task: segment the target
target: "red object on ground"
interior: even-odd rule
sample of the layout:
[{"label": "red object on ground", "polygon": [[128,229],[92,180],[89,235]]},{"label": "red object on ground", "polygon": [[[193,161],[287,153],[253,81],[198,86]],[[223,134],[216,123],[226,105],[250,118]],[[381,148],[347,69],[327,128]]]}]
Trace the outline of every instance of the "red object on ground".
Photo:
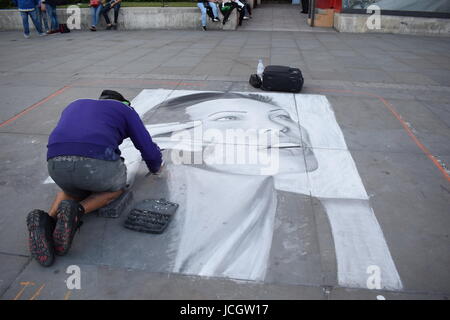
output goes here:
[{"label": "red object on ground", "polygon": [[328,9],[332,8],[336,10],[334,11],[340,12],[342,8],[342,0],[316,0],[316,8],[324,9]]}]

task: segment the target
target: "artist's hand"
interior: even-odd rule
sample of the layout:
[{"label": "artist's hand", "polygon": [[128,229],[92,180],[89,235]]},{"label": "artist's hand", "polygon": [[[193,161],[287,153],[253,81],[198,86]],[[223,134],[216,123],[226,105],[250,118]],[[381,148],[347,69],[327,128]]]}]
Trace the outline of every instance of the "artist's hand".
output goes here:
[{"label": "artist's hand", "polygon": [[146,175],[146,177],[152,175],[160,175],[162,173],[165,166],[165,162],[163,161],[160,167],[157,172],[153,173],[152,172],[148,172]]}]

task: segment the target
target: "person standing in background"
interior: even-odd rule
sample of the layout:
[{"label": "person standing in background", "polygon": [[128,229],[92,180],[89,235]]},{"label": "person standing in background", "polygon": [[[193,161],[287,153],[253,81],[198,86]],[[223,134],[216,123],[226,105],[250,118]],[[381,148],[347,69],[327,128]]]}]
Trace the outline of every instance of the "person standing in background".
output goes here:
[{"label": "person standing in background", "polygon": [[301,13],[308,13],[309,11],[309,0],[302,0],[302,9]]},{"label": "person standing in background", "polygon": [[40,21],[42,28],[43,32],[47,33],[50,29],[49,28],[48,19],[46,9],[46,7],[42,0],[40,0],[38,5],[36,8],[38,15],[38,20]]},{"label": "person standing in background", "polygon": [[51,34],[58,33],[59,31],[59,23],[57,17],[57,10],[58,0],[42,0],[42,4],[45,4],[46,9],[48,16],[50,20],[50,29],[47,33],[47,34]]},{"label": "person standing in background", "polygon": [[18,9],[21,15],[24,31],[24,37],[28,39],[30,36],[28,17],[30,17],[39,35],[42,36],[46,34],[42,32],[42,27],[39,19],[38,18],[37,9],[36,9],[39,3],[39,0],[12,0],[14,4],[18,6]]}]

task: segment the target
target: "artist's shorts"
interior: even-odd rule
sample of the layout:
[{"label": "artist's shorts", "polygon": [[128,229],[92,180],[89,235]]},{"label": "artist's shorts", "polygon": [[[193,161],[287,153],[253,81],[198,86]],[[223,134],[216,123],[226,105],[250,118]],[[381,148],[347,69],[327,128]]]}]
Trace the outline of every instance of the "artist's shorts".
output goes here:
[{"label": "artist's shorts", "polygon": [[85,198],[92,193],[107,192],[113,192],[125,189],[127,172],[122,158],[115,161],[110,161],[88,158],[77,156],[59,156],[48,160],[48,171],[50,176],[61,189],[67,194],[76,198]]}]

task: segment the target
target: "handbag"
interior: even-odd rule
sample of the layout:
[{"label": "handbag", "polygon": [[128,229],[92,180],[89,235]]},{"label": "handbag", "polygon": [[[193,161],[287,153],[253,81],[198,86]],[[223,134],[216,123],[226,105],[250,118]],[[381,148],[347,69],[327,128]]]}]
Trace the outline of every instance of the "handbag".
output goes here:
[{"label": "handbag", "polygon": [[99,6],[100,4],[100,0],[90,0],[90,6],[95,8]]}]

